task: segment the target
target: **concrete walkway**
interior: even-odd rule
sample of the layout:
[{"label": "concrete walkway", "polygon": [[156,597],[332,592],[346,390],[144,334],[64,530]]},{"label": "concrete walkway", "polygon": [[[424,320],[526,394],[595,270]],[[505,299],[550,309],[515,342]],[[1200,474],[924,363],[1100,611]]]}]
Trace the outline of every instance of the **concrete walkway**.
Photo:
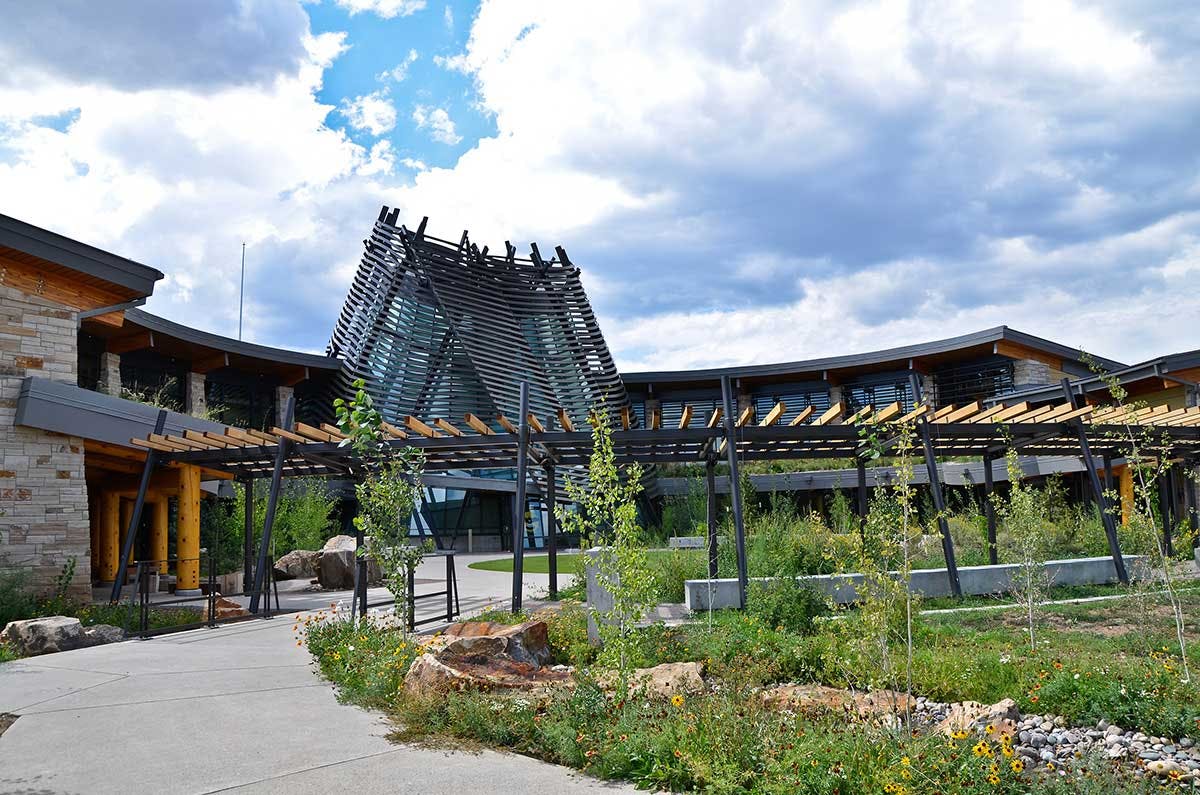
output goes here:
[{"label": "concrete walkway", "polygon": [[[344,789],[358,793],[633,792],[632,788],[600,782],[536,760],[510,754],[447,752],[393,744],[385,738],[390,728],[381,716],[337,703],[332,686],[313,673],[307,651],[294,643],[291,616],[209,628],[0,664],[0,711],[20,716],[0,737],[0,793],[90,793],[329,792]],[[469,570],[463,564],[458,571],[464,601],[480,604],[508,597],[500,582],[510,585],[509,575]]]}]

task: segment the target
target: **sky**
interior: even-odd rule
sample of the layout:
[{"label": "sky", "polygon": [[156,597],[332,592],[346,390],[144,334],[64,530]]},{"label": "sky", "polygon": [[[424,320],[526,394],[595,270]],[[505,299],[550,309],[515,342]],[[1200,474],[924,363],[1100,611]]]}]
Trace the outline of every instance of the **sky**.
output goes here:
[{"label": "sky", "polygon": [[167,274],[145,307],[156,315],[236,337],[241,248],[246,243],[245,340],[322,352],[379,209],[394,206],[410,227],[428,215],[430,233],[455,240],[465,228],[479,245],[562,246],[580,268],[616,363],[626,371],[786,361],[917,343],[1003,324],[1127,363],[1200,346],[1200,21],[1183,3],[1111,0],[780,2],[741,4],[701,0],[620,2],[381,0],[40,3],[0,0],[0,211],[153,266]]}]

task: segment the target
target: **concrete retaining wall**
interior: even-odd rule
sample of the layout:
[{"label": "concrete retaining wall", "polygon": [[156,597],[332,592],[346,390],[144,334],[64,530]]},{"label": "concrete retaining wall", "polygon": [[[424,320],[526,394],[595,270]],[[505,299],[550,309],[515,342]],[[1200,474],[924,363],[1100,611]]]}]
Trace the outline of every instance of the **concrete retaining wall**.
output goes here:
[{"label": "concrete retaining wall", "polygon": [[[1087,585],[1115,583],[1117,579],[1112,559],[1108,557],[1087,558],[1049,561],[1044,564],[1050,585]],[[685,581],[685,604],[692,611],[735,608],[738,604],[738,584],[736,579]],[[1011,590],[1011,577],[1020,567],[1014,564],[990,566],[959,567],[959,577],[964,595],[1000,594]],[[797,577],[798,581],[823,593],[838,604],[848,604],[856,600],[856,584],[862,580],[861,574],[819,575]],[[946,568],[913,570],[910,580],[910,591],[929,597],[952,595]],[[1132,577],[1144,566],[1145,556],[1124,556],[1125,564]],[[752,582],[767,582],[770,578],[752,578]]]}]

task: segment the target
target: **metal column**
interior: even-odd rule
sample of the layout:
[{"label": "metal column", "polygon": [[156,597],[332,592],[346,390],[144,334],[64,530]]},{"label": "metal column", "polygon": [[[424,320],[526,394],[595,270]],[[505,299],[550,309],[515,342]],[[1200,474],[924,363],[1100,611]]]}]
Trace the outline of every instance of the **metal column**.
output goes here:
[{"label": "metal column", "polygon": [[[257,614],[259,607],[259,600],[264,588],[264,576],[270,567],[268,557],[270,549],[272,528],[275,516],[282,479],[282,470],[288,454],[290,442],[287,438],[280,436],[278,443],[277,452],[272,475],[258,557],[258,563],[255,570],[253,594],[251,593],[249,611]],[[293,423],[295,400],[293,395],[288,401],[281,427],[289,430]],[[268,609],[270,596],[268,593]]]},{"label": "metal column", "polygon": [[706,461],[705,469],[706,475],[707,515],[708,575],[710,579],[716,579],[718,575],[718,541],[717,530],[718,526],[717,509],[717,497],[715,489],[715,459],[710,455]]},{"label": "metal column", "polygon": [[983,459],[985,494],[984,504],[986,521],[988,555],[989,565],[998,565],[997,532],[997,522],[994,503],[994,483],[993,464],[995,459],[989,454],[984,454]]},{"label": "metal column", "polygon": [[860,535],[865,528],[866,521],[868,513],[868,502],[866,480],[866,466],[865,461],[861,458],[857,458],[856,463],[857,485],[856,508],[857,515],[859,522]]},{"label": "metal column", "polygon": [[730,492],[733,512],[739,586],[739,607],[745,609],[748,581],[742,499],[736,444],[734,406],[732,396],[732,384],[729,376],[722,376],[721,381],[726,444],[726,453],[730,471]]},{"label": "metal column", "polygon": [[[1129,580],[1121,551],[1114,518],[1111,512],[1098,475],[1087,437],[1087,432],[1082,420],[1077,419],[1071,422],[1076,427],[1081,453],[1081,459],[1084,464],[1093,493],[1099,506],[1107,540],[1117,577],[1122,584],[1128,584]],[[1061,385],[1064,398],[1073,406],[1078,406],[1068,378],[1062,378]]]},{"label": "metal column", "polygon": [[[111,600],[114,604],[119,601],[123,587],[125,575],[132,552],[137,530],[140,524],[142,513],[151,476],[157,464],[157,450],[149,449],[147,453],[135,503],[125,537],[119,562],[111,593]],[[168,410],[160,409],[156,418],[154,434],[162,435]]]},{"label": "metal column", "polygon": [[254,501],[254,478],[248,478],[243,482],[244,500],[244,533],[243,554],[244,558],[243,565],[243,592],[248,594],[252,590],[254,573],[254,556],[253,543],[255,506]]},{"label": "metal column", "polygon": [[513,554],[513,574],[511,611],[515,614],[520,612],[522,603],[523,581],[523,561],[524,543],[527,461],[527,451],[529,435],[529,388],[528,381],[522,381],[520,386],[518,440],[516,455],[517,481],[513,504],[512,532]]},{"label": "metal column", "polygon": [[[930,489],[937,516],[937,521],[940,533],[950,586],[954,597],[961,598],[962,594],[953,543],[945,513],[945,504],[938,469],[927,418],[923,416],[918,420],[918,428],[921,436]],[[909,377],[915,405],[920,403],[922,399],[920,382],[915,373],[910,373]]]},{"label": "metal column", "polygon": [[557,519],[555,514],[556,500],[556,492],[555,469],[552,464],[547,464],[545,468],[546,474],[546,491],[544,499],[547,518],[546,535],[549,575],[549,597],[552,601],[557,599],[558,589],[557,564]]}]

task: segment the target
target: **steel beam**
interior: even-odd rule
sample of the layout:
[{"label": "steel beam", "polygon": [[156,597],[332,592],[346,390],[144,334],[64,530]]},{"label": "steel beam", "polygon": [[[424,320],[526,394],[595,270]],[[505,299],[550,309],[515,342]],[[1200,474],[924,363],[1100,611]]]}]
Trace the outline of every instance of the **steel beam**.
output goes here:
[{"label": "steel beam", "polygon": [[[1128,584],[1129,580],[1120,546],[1114,517],[1111,511],[1096,469],[1095,462],[1090,450],[1087,431],[1083,421],[1078,419],[1071,422],[1076,427],[1081,459],[1087,472],[1089,482],[1097,504],[1100,508],[1107,541],[1118,579],[1123,584]],[[1078,405],[1068,378],[1063,377],[1060,382],[1064,399],[1074,406]]]},{"label": "steel beam", "polygon": [[253,585],[254,557],[253,543],[255,507],[254,502],[254,478],[247,478],[243,482],[244,502],[243,581],[243,593],[249,593]]},{"label": "steel beam", "polygon": [[[916,423],[921,437],[930,490],[937,516],[937,522],[941,537],[943,552],[953,597],[961,598],[962,594],[953,541],[945,514],[946,510],[928,419],[923,415]],[[919,404],[923,399],[920,382],[915,373],[910,373],[909,378],[915,404]]]},{"label": "steel beam", "polygon": [[[256,614],[259,610],[259,601],[264,588],[264,576],[270,567],[268,560],[271,542],[271,535],[281,486],[283,465],[288,455],[289,447],[291,443],[287,438],[279,436],[274,468],[271,479],[265,516],[254,580],[254,588],[250,598],[249,612]],[[283,420],[282,429],[289,429],[293,423],[295,407],[295,399],[294,394],[288,401]],[[268,593],[268,610],[270,596]]]},{"label": "steel beam", "polygon": [[735,417],[730,376],[725,375],[721,379],[726,447],[726,453],[730,471],[730,492],[733,512],[739,588],[739,607],[745,609],[746,603],[748,581],[742,499],[737,449],[737,438],[735,428]]}]

